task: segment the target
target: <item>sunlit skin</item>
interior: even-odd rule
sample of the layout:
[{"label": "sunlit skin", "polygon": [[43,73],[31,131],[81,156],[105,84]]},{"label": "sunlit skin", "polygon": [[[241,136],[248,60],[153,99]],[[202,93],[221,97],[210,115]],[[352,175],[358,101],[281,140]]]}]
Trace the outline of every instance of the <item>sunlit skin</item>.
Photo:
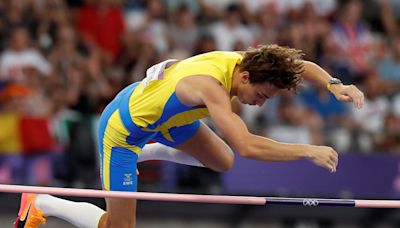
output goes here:
[{"label": "sunlit skin", "polygon": [[[184,104],[191,106],[205,106],[208,108],[210,115],[229,143],[237,150],[240,155],[256,160],[267,161],[282,161],[298,159],[301,157],[309,157],[316,164],[326,168],[332,172],[335,172],[338,161],[338,156],[336,151],[330,147],[306,145],[300,145],[280,143],[266,138],[250,134],[239,116],[235,115],[232,111],[230,97],[236,97],[243,104],[255,105],[262,106],[267,100],[277,94],[281,89],[267,82],[261,83],[250,83],[251,74],[247,71],[241,71],[238,64],[233,71],[230,95],[217,80],[207,75],[194,75],[181,80],[178,84],[176,88],[177,95]],[[330,86],[330,91],[339,101],[352,102],[356,108],[362,108],[364,101],[364,95],[355,85],[349,85],[338,84]],[[304,61],[304,69],[303,78],[320,84],[325,87],[331,76],[320,67],[312,62]],[[203,164],[207,164],[210,160],[203,160],[199,159]],[[190,147],[182,150],[187,151]],[[196,157],[195,153],[190,155]],[[293,151],[291,147],[295,148]]]},{"label": "sunlit skin", "polygon": [[244,104],[253,105],[257,105],[261,107],[265,102],[266,100],[271,98],[281,90],[270,83],[266,82],[259,84],[258,83],[254,84],[250,83],[249,78],[249,72],[245,71],[237,74],[239,78],[240,84],[239,82],[235,89],[235,94],[240,102]]},{"label": "sunlit skin", "polygon": [[[323,167],[331,172],[335,172],[339,160],[337,152],[332,147],[303,144],[293,144],[280,142],[261,136],[256,135],[250,132],[242,119],[232,109],[231,97],[236,97],[241,103],[245,104],[262,106],[266,101],[276,95],[281,90],[268,82],[260,83],[250,83],[250,75],[248,71],[241,71],[237,65],[233,72],[230,92],[216,79],[210,75],[189,75],[178,82],[175,91],[178,98],[184,105],[206,107],[211,118],[224,138],[224,141],[202,122],[195,135],[175,148],[193,157],[206,167],[218,172],[228,171],[232,166],[235,158],[233,150],[239,155],[246,158],[261,161],[287,161],[303,159],[308,159],[316,165]],[[107,202],[107,213],[103,215],[99,227],[116,228],[134,227],[136,221],[134,215],[136,211],[136,200],[125,200],[110,198]],[[356,108],[362,108],[364,101],[364,95],[355,85],[336,84],[329,87],[329,91],[340,101],[352,102]],[[332,77],[327,72],[312,62],[304,61],[304,70],[302,77],[307,80],[311,81],[324,88]]]}]

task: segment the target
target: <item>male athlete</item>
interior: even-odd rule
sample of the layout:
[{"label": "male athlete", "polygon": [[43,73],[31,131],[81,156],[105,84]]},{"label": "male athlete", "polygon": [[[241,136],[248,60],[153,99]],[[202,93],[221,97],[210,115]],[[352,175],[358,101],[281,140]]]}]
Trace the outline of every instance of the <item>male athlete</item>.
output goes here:
[{"label": "male athlete", "polygon": [[[98,134],[101,162],[101,181],[104,189],[114,191],[136,191],[137,185],[136,162],[153,159],[167,160],[190,165],[204,166],[219,172],[227,171],[232,167],[234,160],[233,149],[242,157],[263,161],[288,161],[306,158],[334,173],[338,162],[338,155],[332,147],[282,143],[264,137],[251,134],[239,116],[232,112],[231,100],[236,98],[243,104],[262,106],[266,100],[272,97],[281,90],[295,90],[303,78],[314,82],[330,90],[338,100],[353,102],[355,107],[361,108],[364,102],[364,94],[352,85],[344,85],[337,79],[333,78],[318,65],[302,59],[303,53],[299,50],[273,45],[268,45],[249,49],[244,52],[210,52],[179,61],[169,60],[149,68],[143,81],[134,83],[122,90],[106,108],[100,117]],[[106,211],[87,203],[72,202],[47,195],[23,194],[15,227],[37,227],[45,222],[46,216],[57,216],[79,227],[90,228],[102,227],[121,228],[135,227],[136,199],[108,198]],[[211,117],[227,142],[229,146],[203,123],[198,120],[207,116]],[[150,140],[155,140],[156,144],[144,145]]]}]

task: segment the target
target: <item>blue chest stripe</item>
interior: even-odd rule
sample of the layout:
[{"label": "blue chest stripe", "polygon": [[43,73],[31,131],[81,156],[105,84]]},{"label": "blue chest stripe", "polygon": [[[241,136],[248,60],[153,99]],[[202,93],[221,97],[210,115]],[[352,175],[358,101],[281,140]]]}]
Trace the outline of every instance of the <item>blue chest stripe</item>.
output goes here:
[{"label": "blue chest stripe", "polygon": [[152,129],[156,128],[157,126],[162,124],[175,115],[186,111],[192,110],[198,108],[196,107],[188,106],[181,103],[176,94],[176,92],[174,92],[169,98],[167,102],[164,107],[163,112],[160,118],[154,123],[148,126],[147,128]]}]

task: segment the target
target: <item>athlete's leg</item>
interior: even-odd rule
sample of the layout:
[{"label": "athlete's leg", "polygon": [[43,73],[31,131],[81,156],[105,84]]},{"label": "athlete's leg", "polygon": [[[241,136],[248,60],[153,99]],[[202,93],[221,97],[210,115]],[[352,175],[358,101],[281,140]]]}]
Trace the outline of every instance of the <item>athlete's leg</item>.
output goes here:
[{"label": "athlete's leg", "polygon": [[[65,220],[79,227],[88,228],[96,228],[98,223],[100,228],[107,227],[115,228],[126,227],[131,228],[135,226],[136,200],[131,200],[114,198],[110,199],[106,199],[107,207],[106,213],[101,209],[88,203],[82,203],[65,200],[48,195],[40,195],[31,197],[22,204],[18,219],[16,223],[16,228],[23,224],[33,224],[37,225],[44,222],[45,217],[50,216],[55,216]],[[104,150],[108,153],[102,154],[102,169],[101,175],[102,177],[103,188],[107,190],[124,191],[136,191],[137,185],[136,169],[137,153],[129,149],[122,147],[113,147],[110,151]],[[29,208],[37,208],[37,210],[29,210]]]},{"label": "athlete's leg", "polygon": [[[79,227],[87,228],[106,227],[134,227],[135,222],[136,200],[106,199],[107,207],[107,212],[91,204],[87,203],[74,202],[47,195],[23,194],[20,211],[14,227],[25,227],[25,223],[30,227],[36,227],[44,222],[46,216],[55,216],[63,219]],[[126,191],[136,191],[137,180],[136,173],[136,169],[137,155],[141,148],[126,144],[125,139],[129,132],[125,132],[119,116],[117,110],[119,106],[119,101],[109,103],[99,121],[98,138],[101,161],[101,172],[103,188],[107,190]]]},{"label": "athlete's leg", "polygon": [[136,227],[136,199],[109,198],[106,199],[107,207],[107,212],[101,217],[98,228],[132,228]]},{"label": "athlete's leg", "polygon": [[[137,190],[137,183],[136,164],[138,156],[137,153],[129,149],[122,147],[113,147],[110,153],[105,150],[103,157],[102,173],[101,173],[103,184],[104,190],[133,192]],[[135,227],[136,200],[132,199],[110,198],[106,199],[107,208],[106,212],[100,220],[99,227],[119,228],[129,227],[130,228]],[[104,154],[110,154],[109,159]]]},{"label": "athlete's leg", "polygon": [[[99,129],[98,133],[101,164],[101,177],[103,189],[114,191],[126,191],[131,192],[137,190],[137,179],[136,166],[138,155],[140,151],[140,147],[127,143],[126,138],[130,133],[125,128],[119,113],[115,111],[119,106],[119,102],[112,102],[103,113],[99,123]],[[106,211],[101,218],[99,224],[99,228],[122,228],[127,227],[131,228],[135,227],[136,215],[136,200],[132,199],[106,198]]]},{"label": "athlete's leg", "polygon": [[233,164],[234,159],[234,155],[230,147],[206,125],[200,121],[193,122],[194,123],[180,127],[170,129],[169,133],[174,142],[171,142],[161,135],[155,138],[156,141],[169,146],[172,146],[188,154],[193,157],[206,167],[213,169],[213,170],[221,172],[229,170]]},{"label": "athlete's leg", "polygon": [[172,147],[164,145],[160,143],[152,143],[150,144],[146,144],[143,148],[138,158],[138,163],[151,160],[160,160],[173,162],[181,164],[193,166],[204,167],[204,165],[196,159],[188,154]]},{"label": "athlete's leg", "polygon": [[[136,153],[125,148],[113,148],[108,168],[103,166],[103,170],[109,169],[108,174],[102,171],[103,188],[107,190],[120,191],[136,191],[137,187],[136,165],[137,155]],[[110,198],[106,198],[107,210],[100,220],[99,228],[107,227],[108,228],[131,228],[135,227],[136,219],[136,200],[132,199]]]},{"label": "athlete's leg", "polygon": [[96,228],[102,215],[106,212],[95,205],[84,202],[74,202],[55,197],[50,195],[44,194],[23,193],[21,199],[21,204],[17,219],[14,224],[14,228],[36,227],[45,223],[46,217],[53,216],[57,217],[69,222],[77,227],[86,228]]},{"label": "athlete's leg", "polygon": [[223,172],[228,170],[232,167],[234,160],[234,155],[232,149],[217,135],[208,127],[203,123],[201,122],[200,126],[197,132],[192,137],[181,144],[177,145],[176,148],[187,153],[192,156],[198,160],[207,167],[219,172]]}]

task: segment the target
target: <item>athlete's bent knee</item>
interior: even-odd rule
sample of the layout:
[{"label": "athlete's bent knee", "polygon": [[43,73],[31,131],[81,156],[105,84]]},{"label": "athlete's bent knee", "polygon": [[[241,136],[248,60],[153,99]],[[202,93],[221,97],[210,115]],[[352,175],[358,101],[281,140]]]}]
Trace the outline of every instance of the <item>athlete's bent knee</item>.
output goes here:
[{"label": "athlete's bent knee", "polygon": [[232,151],[229,151],[229,153],[226,153],[223,159],[221,159],[219,163],[213,169],[214,171],[219,172],[225,172],[231,169],[233,165],[234,161],[234,155]]}]

